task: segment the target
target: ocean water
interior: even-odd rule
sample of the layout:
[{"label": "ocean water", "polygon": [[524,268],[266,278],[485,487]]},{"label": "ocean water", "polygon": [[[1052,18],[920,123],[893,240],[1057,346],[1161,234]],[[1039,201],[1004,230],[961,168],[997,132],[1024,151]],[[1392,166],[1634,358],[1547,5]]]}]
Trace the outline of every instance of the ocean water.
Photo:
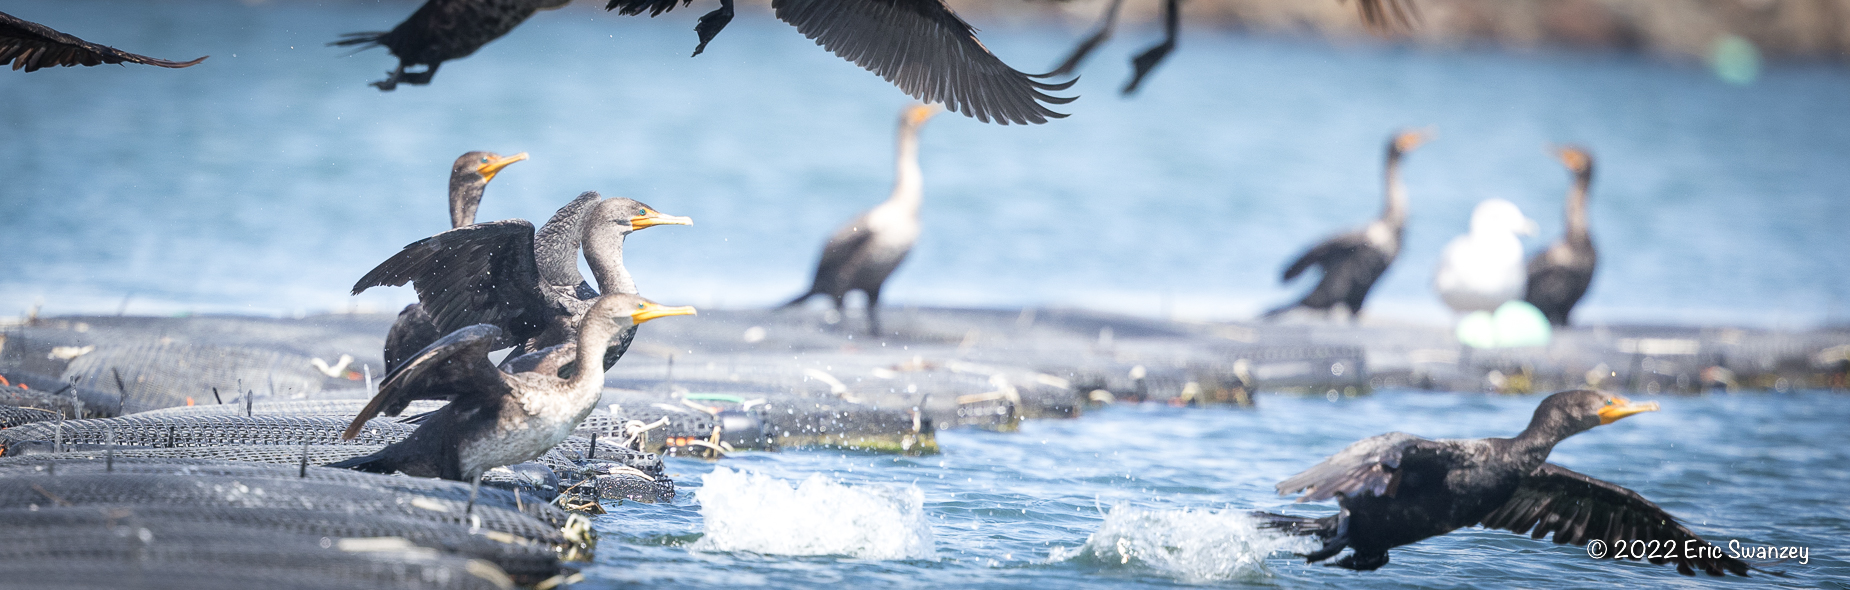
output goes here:
[{"label": "ocean water", "polygon": [[[645,293],[665,302],[737,307],[776,303],[806,286],[821,243],[833,228],[890,191],[893,121],[908,99],[877,78],[825,52],[758,9],[747,9],[701,57],[690,59],[697,6],[656,19],[615,17],[588,3],[541,14],[473,56],[444,65],[433,85],[382,93],[365,85],[396,63],[386,52],[325,47],[342,32],[388,29],[414,10],[416,2],[233,2],[194,0],[12,0],[6,11],[101,43],[172,59],[213,56],[190,70],[131,67],[61,68],[0,78],[0,312],[234,312],[273,315],[340,309],[393,310],[413,297],[404,288],[348,297],[351,282],[406,243],[444,229],[447,164],[468,149],[532,153],[490,185],[480,217],[542,219],[583,189],[633,197],[699,224],[650,230],[631,239],[629,263]],[[1441,322],[1448,316],[1429,286],[1439,251],[1483,197],[1509,198],[1543,225],[1532,251],[1561,233],[1561,200],[1570,179],[1544,148],[1550,143],[1582,143],[1598,157],[1591,216],[1602,265],[1578,316],[1588,323],[1736,324],[1799,327],[1846,321],[1850,271],[1842,230],[1849,223],[1850,145],[1850,70],[1823,64],[1774,64],[1751,86],[1727,85],[1702,66],[1634,56],[1418,49],[1231,36],[1195,30],[1137,98],[1119,98],[1126,54],[1153,34],[1128,30],[1086,69],[1069,119],[1032,127],[986,125],[952,115],[933,120],[923,134],[926,233],[884,293],[892,305],[1058,305],[1203,319],[1246,319],[1309,288],[1276,282],[1282,267],[1317,238],[1367,222],[1379,209],[1382,144],[1397,127],[1433,127],[1439,138],[1406,160],[1412,215],[1403,256],[1378,285],[1369,308],[1386,321]],[[983,39],[1021,70],[1041,70],[1060,58],[1080,31],[992,23]]]},{"label": "ocean water", "polygon": [[1153,405],[1111,407],[1072,421],[1024,421],[1020,433],[940,432],[941,455],[910,457],[816,451],[738,454],[717,462],[670,458],[667,465],[682,491],[675,504],[611,506],[596,522],[602,540],[582,587],[977,587],[981,588],[1268,587],[1416,588],[1601,587],[1842,588],[1850,578],[1850,559],[1839,546],[1850,534],[1850,510],[1841,493],[1850,482],[1850,434],[1838,426],[1850,417],[1840,395],[1822,392],[1655,398],[1664,408],[1574,436],[1556,448],[1550,461],[1635,490],[1717,545],[1807,547],[1808,560],[1765,565],[1785,575],[1722,579],[1679,576],[1672,566],[1589,559],[1584,548],[1474,527],[1393,550],[1390,564],[1371,573],[1307,564],[1291,555],[1313,544],[1259,529],[1243,514],[1254,509],[1320,516],[1335,512],[1333,503],[1298,504],[1274,494],[1271,486],[1363,437],[1398,430],[1434,438],[1510,436],[1522,429],[1542,397],[1390,391],[1353,399],[1262,395],[1255,410],[1184,409]]}]

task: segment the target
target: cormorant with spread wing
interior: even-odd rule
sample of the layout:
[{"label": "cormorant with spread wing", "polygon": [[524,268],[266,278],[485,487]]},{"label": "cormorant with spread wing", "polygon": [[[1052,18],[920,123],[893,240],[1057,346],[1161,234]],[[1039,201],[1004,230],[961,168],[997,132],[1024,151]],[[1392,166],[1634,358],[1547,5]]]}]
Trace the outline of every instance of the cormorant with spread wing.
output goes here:
[{"label": "cormorant with spread wing", "polygon": [[[347,33],[329,46],[359,46],[361,50],[382,45],[401,61],[386,79],[370,83],[382,91],[393,91],[399,83],[428,85],[442,62],[468,56],[484,45],[508,33],[537,11],[555,9],[569,4],[571,0],[428,0],[406,20],[389,31]],[[424,65],[422,72],[405,72],[408,67]]]},{"label": "cormorant with spread wing", "polygon": [[32,72],[44,67],[134,63],[170,68],[185,68],[202,62],[207,56],[180,63],[122,51],[114,48],[89,42],[36,23],[27,21],[0,11],[0,67],[12,63],[12,69]]},{"label": "cormorant with spread wing", "polygon": [[828,295],[840,312],[847,292],[859,290],[865,294],[870,333],[877,337],[881,334],[877,312],[880,291],[884,282],[909,253],[922,231],[919,214],[922,197],[922,175],[918,159],[918,133],[923,124],[939,110],[932,105],[915,105],[905,110],[899,124],[895,187],[887,200],[858,216],[837,230],[826,243],[811,286],[807,292],[786,303],[785,307],[798,305],[816,295]]},{"label": "cormorant with spread wing", "polygon": [[1430,134],[1420,131],[1403,131],[1391,139],[1386,151],[1384,208],[1380,217],[1362,228],[1328,238],[1302,255],[1285,270],[1281,280],[1288,283],[1312,266],[1322,267],[1323,275],[1316,287],[1299,301],[1267,312],[1264,318],[1272,318],[1299,307],[1329,312],[1337,303],[1345,304],[1351,318],[1359,314],[1367,295],[1375,283],[1396,258],[1402,244],[1408,204],[1405,188],[1400,179],[1399,166],[1404,155],[1428,140]]},{"label": "cormorant with spread wing", "polygon": [[594,407],[602,394],[605,369],[597,364],[616,333],[658,317],[695,314],[692,307],[664,307],[632,294],[619,293],[601,297],[578,320],[575,348],[570,351],[579,367],[589,366],[568,378],[541,372],[506,373],[496,368],[487,355],[504,340],[500,328],[482,323],[458,330],[430,345],[386,377],[377,394],[344,431],[342,439],[351,439],[376,415],[396,416],[415,399],[444,399],[452,402],[425,416],[411,435],[370,455],[334,463],[329,466],[471,482],[488,469],[531,460],[563,441]]},{"label": "cormorant with spread wing", "polygon": [[1587,198],[1593,171],[1592,157],[1580,147],[1569,146],[1558,149],[1558,157],[1576,178],[1566,201],[1566,235],[1529,261],[1525,301],[1542,311],[1553,326],[1568,326],[1570,312],[1588,290],[1597,262],[1597,253],[1591,241],[1588,226]]},{"label": "cormorant with spread wing", "polygon": [[1541,402],[1527,428],[1513,438],[1431,440],[1396,432],[1364,439],[1275,486],[1280,495],[1304,492],[1298,502],[1338,499],[1341,512],[1316,519],[1256,512],[1265,527],[1319,538],[1323,547],[1302,557],[1313,563],[1333,558],[1346,547],[1354,551],[1333,565],[1356,570],[1373,570],[1389,563],[1388,550],[1473,525],[1530,533],[1535,540],[1554,533],[1554,543],[1584,545],[1596,540],[1611,548],[1620,542],[1657,540],[1673,542],[1678,551],[1665,558],[1687,576],[1698,570],[1716,576],[1732,573],[1745,576],[1751,567],[1700,538],[1663,509],[1631,490],[1545,462],[1555,445],[1570,436],[1633,414],[1658,410],[1656,402],[1638,403],[1593,391],[1577,390],[1552,394]]}]

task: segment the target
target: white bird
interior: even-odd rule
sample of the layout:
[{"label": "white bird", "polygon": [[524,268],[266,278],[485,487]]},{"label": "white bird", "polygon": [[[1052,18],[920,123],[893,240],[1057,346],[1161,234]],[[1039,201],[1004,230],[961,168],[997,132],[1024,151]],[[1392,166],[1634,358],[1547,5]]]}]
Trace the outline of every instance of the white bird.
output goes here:
[{"label": "white bird", "polygon": [[1517,235],[1534,236],[1538,230],[1536,222],[1524,216],[1516,205],[1503,199],[1488,199],[1479,203],[1473,211],[1469,233],[1455,238],[1445,247],[1434,281],[1434,288],[1449,307],[1461,314],[1476,311],[1492,312],[1504,303],[1522,296],[1526,281],[1523,247]]}]

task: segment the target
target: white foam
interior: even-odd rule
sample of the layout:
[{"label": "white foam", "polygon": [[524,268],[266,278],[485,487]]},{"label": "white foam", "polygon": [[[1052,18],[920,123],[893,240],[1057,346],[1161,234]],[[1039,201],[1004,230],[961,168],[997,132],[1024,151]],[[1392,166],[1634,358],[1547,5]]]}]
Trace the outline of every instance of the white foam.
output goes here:
[{"label": "white foam", "polygon": [[1098,531],[1089,536],[1084,545],[1070,548],[1054,548],[1049,560],[1059,562],[1077,558],[1094,561],[1106,567],[1141,567],[1190,583],[1258,578],[1266,575],[1264,560],[1277,551],[1309,549],[1309,540],[1258,528],[1256,520],[1237,510],[1148,510],[1121,505],[1113,507]]},{"label": "white foam", "polygon": [[793,488],[789,483],[758,473],[748,473],[720,467],[703,477],[702,487],[695,493],[705,525],[704,536],[691,547],[699,551],[739,551],[783,555],[844,555],[867,559],[888,560],[929,558],[933,551],[933,536],[923,509],[923,492],[915,486],[846,485],[820,474],[812,475]]}]

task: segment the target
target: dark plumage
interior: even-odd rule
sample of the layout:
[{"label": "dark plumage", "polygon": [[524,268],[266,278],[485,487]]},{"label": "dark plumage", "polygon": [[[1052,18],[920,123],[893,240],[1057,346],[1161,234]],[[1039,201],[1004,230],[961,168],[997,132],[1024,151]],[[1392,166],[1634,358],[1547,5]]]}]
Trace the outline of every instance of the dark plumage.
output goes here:
[{"label": "dark plumage", "polygon": [[1528,278],[1524,300],[1543,312],[1553,326],[1562,327],[1569,325],[1569,313],[1587,291],[1597,264],[1597,253],[1589,236],[1587,201],[1593,170],[1592,157],[1582,149],[1569,146],[1558,150],[1558,157],[1575,177],[1573,186],[1566,200],[1566,232],[1563,238],[1532,258],[1528,264]]},{"label": "dark plumage", "polygon": [[[1304,556],[1310,563],[1330,559],[1347,547],[1354,552],[1333,565],[1358,570],[1372,570],[1389,563],[1389,549],[1474,525],[1529,533],[1537,540],[1553,532],[1556,543],[1586,544],[1596,539],[1610,547],[1623,540],[1673,540],[1680,551],[1670,559],[1684,575],[1700,570],[1711,575],[1746,575],[1750,565],[1721,553],[1658,506],[1627,489],[1545,462],[1553,447],[1567,437],[1636,413],[1658,410],[1657,403],[1637,403],[1589,390],[1559,392],[1543,400],[1526,429],[1513,438],[1431,440],[1396,432],[1364,439],[1275,486],[1280,495],[1303,492],[1298,502],[1338,499],[1342,512],[1316,519],[1255,512],[1267,527],[1319,538],[1324,546]],[[1681,552],[1682,547],[1713,549],[1714,553]]]},{"label": "dark plumage", "polygon": [[[1035,80],[1046,76],[1025,74],[1006,65],[978,40],[972,27],[955,14],[942,0],[772,0],[774,15],[833,53],[876,74],[922,102],[943,104],[947,108],[984,122],[1037,124],[1065,116],[1041,104],[1066,104],[1074,98],[1050,96],[1044,92],[1068,89],[1072,82],[1053,84]],[[698,55],[733,16],[733,0],[721,0],[721,7],[703,16],[695,30],[700,40],[694,54]],[[606,8],[628,16],[648,12],[652,17],[675,8],[676,0],[610,0]]]},{"label": "dark plumage", "polygon": [[[473,224],[486,185],[505,167],[529,157],[525,152],[507,157],[484,151],[472,151],[457,158],[453,163],[448,192],[449,207],[452,229]],[[407,306],[400,314],[388,333],[384,350],[385,370],[389,372],[396,368],[407,358],[444,335],[420,304],[415,303]],[[575,258],[571,267],[576,274]],[[575,249],[575,238],[572,243]]]},{"label": "dark plumage", "polygon": [[[1146,77],[1176,46],[1179,32],[1181,0],[1164,0],[1163,22],[1165,35],[1161,42],[1139,53],[1133,60],[1134,71],[1131,80],[1122,88],[1122,93],[1127,95],[1135,92]],[[1356,0],[1363,23],[1376,33],[1385,35],[1411,27],[1419,17],[1411,0]],[[1114,31],[1123,0],[1112,0],[1095,31],[1081,42],[1048,77],[1063,76],[1076,71],[1090,53],[1105,42]]]},{"label": "dark plumage", "polygon": [[182,62],[170,61],[126,52],[110,47],[89,42],[53,29],[0,12],[0,66],[11,63],[14,70],[35,71],[43,67],[135,63],[170,68],[184,68],[200,63],[209,56]]},{"label": "dark plumage", "polygon": [[826,243],[811,286],[807,292],[786,303],[784,307],[797,306],[815,295],[827,295],[832,299],[838,311],[843,309],[846,294],[857,289],[866,294],[870,334],[881,335],[876,306],[883,283],[910,252],[922,229],[919,219],[919,211],[922,200],[922,173],[919,167],[917,149],[919,128],[938,111],[934,106],[918,105],[909,108],[903,113],[899,124],[895,187],[888,200],[861,214],[837,230]]},{"label": "dark plumage", "polygon": [[1272,318],[1299,307],[1328,312],[1339,303],[1344,304],[1352,317],[1360,313],[1366,297],[1374,284],[1396,258],[1401,247],[1408,206],[1404,186],[1400,183],[1399,168],[1402,156],[1427,140],[1428,134],[1418,131],[1404,131],[1390,139],[1386,154],[1384,209],[1380,217],[1363,228],[1327,238],[1296,259],[1283,273],[1282,282],[1289,282],[1312,266],[1319,266],[1324,273],[1316,287],[1299,301],[1267,312],[1264,318]]},{"label": "dark plumage", "polygon": [[[329,45],[342,46],[359,46],[364,49],[382,45],[401,61],[385,80],[370,83],[382,91],[393,91],[399,83],[428,85],[442,62],[468,56],[484,45],[508,33],[537,11],[558,8],[569,4],[571,0],[428,0],[406,20],[389,31],[349,33]],[[423,72],[406,72],[407,67],[426,65]]]},{"label": "dark plumage", "polygon": [[[490,324],[498,328],[498,348],[517,346],[516,354],[542,350],[572,341],[583,313],[593,304],[585,299],[595,296],[576,271],[577,244],[564,238],[578,228],[586,256],[600,287],[609,293],[635,293],[635,285],[622,263],[622,241],[629,232],[655,225],[690,225],[691,219],[664,215],[642,203],[622,198],[600,201],[596,192],[586,192],[565,207],[541,231],[539,240],[531,223],[521,219],[475,224],[444,232],[409,245],[364,276],[353,288],[356,294],[374,286],[400,286],[410,282],[438,332],[447,334],[475,324]],[[628,345],[627,335],[605,360],[606,369]]]},{"label": "dark plumage", "polygon": [[535,372],[504,373],[486,357],[503,340],[500,329],[483,323],[458,330],[431,344],[385,378],[377,394],[344,431],[342,439],[352,439],[373,416],[399,414],[412,400],[443,399],[451,403],[427,415],[410,436],[373,454],[335,463],[330,466],[382,473],[401,472],[415,476],[472,481],[487,469],[532,460],[565,439],[601,398],[604,370],[595,360],[601,358],[616,332],[661,316],[694,314],[692,307],[663,307],[633,294],[616,294],[601,297],[582,315],[575,329],[578,346],[569,353],[577,357],[577,365],[593,367],[567,378]]}]

